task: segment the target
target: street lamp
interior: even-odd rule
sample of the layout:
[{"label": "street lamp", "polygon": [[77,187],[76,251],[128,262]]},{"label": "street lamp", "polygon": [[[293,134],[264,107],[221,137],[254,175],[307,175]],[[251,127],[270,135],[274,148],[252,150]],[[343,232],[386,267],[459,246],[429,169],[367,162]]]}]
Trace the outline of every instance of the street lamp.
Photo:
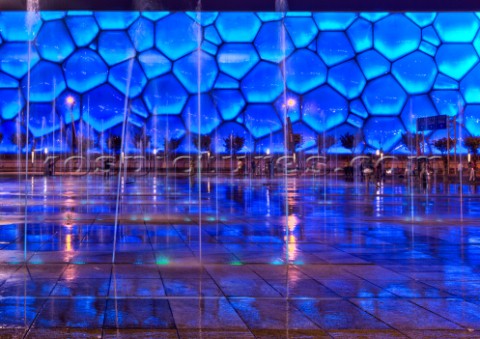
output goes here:
[{"label": "street lamp", "polygon": [[73,96],[69,95],[66,99],[66,103],[69,109],[70,117],[71,121],[72,133],[72,141],[71,145],[72,149],[71,148],[72,154],[73,154],[76,148],[77,139],[76,136],[76,132],[74,122],[73,108],[74,108],[76,101],[75,103],[75,99]]}]

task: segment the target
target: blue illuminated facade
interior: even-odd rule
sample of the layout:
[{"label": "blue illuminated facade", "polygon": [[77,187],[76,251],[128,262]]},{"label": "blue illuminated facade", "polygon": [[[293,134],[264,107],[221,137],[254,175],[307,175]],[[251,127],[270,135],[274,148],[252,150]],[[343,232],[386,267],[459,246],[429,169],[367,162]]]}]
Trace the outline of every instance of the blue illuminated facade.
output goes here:
[{"label": "blue illuminated facade", "polygon": [[[28,129],[37,149],[61,144],[63,152],[69,151],[68,135],[73,119],[78,135],[94,139],[96,152],[105,149],[108,135],[121,133],[124,120],[127,124],[127,138],[144,131],[152,137],[147,151],[163,150],[165,138],[183,138],[182,151],[196,150],[188,141],[190,133],[212,135],[214,152],[224,152],[223,139],[232,133],[245,136],[245,152],[283,151],[283,134],[286,116],[293,122],[293,132],[303,134],[302,150],[314,150],[315,134],[324,133],[338,137],[345,132],[357,134],[363,141],[357,151],[370,151],[380,148],[388,152],[405,152],[400,135],[406,131],[415,132],[415,118],[440,114],[456,117],[461,136],[479,135],[480,99],[480,13],[286,13],[104,12],[43,12],[37,15],[20,12],[0,12],[0,131],[4,136],[0,146],[0,153],[18,152],[11,139],[12,128],[25,132],[27,111],[29,115]],[[66,98],[72,96],[75,102],[71,108],[66,104]],[[336,144],[331,152],[347,152]]]}]

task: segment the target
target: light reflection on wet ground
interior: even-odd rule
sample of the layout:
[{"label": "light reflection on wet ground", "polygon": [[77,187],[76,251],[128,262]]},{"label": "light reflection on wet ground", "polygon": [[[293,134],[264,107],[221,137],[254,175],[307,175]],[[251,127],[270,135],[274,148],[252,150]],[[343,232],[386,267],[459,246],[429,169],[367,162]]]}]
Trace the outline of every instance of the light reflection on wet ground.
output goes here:
[{"label": "light reflection on wet ground", "polygon": [[[121,181],[115,265],[111,264],[114,245],[114,221],[117,180],[98,177],[37,177],[28,181],[0,178],[0,338],[43,337],[100,337],[235,338],[272,337],[353,338],[361,336],[387,338],[455,337],[480,338],[480,191],[479,186],[435,183],[426,188],[389,182],[379,187],[333,179],[290,178],[286,179],[196,178],[137,177]],[[25,187],[28,203],[25,208]]]}]

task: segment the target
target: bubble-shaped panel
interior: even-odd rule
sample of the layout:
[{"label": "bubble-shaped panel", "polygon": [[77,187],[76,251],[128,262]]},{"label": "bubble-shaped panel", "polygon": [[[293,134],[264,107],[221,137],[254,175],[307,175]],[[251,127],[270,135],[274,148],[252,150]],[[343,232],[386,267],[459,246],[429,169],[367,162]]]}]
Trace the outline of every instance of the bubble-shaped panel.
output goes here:
[{"label": "bubble-shaped panel", "polygon": [[258,12],[257,15],[263,22],[274,21],[278,21],[284,18],[285,16],[285,14],[281,12]]},{"label": "bubble-shaped panel", "polygon": [[29,130],[34,137],[41,137],[60,129],[61,124],[61,120],[56,114],[54,106],[50,103],[34,103],[30,105]]},{"label": "bubble-shaped panel", "polygon": [[202,51],[196,51],[175,62],[173,68],[173,72],[176,76],[190,93],[204,92],[208,91],[212,88],[218,72],[218,69],[214,58],[210,55]]},{"label": "bubble-shaped panel", "polygon": [[425,41],[422,41],[419,47],[419,50],[433,57],[436,54],[437,48],[431,44]]},{"label": "bubble-shaped panel", "polygon": [[7,41],[30,41],[35,38],[42,24],[40,16],[37,12],[31,11],[26,12],[14,11],[5,11],[0,13],[0,31],[3,38]]},{"label": "bubble-shaped panel", "polygon": [[428,26],[422,30],[422,39],[427,42],[433,45],[437,46],[440,44],[440,40],[435,30],[432,26]]},{"label": "bubble-shaped panel", "polygon": [[313,40],[316,36],[318,32],[317,26],[315,24],[312,18],[308,17],[300,17],[292,18],[290,17],[285,19],[284,24],[287,31],[292,39],[293,42],[296,47],[299,48],[307,47]]},{"label": "bubble-shaped panel", "polygon": [[151,48],[154,46],[154,25],[151,21],[144,18],[140,18],[132,24],[128,30],[128,33],[132,41],[135,48],[138,52],[142,52]]},{"label": "bubble-shaped panel", "polygon": [[390,70],[390,62],[375,50],[371,50],[363,53],[357,56],[357,60],[366,78],[369,80],[382,75],[387,74]]},{"label": "bubble-shaped panel", "polygon": [[140,94],[146,84],[147,80],[143,72],[141,67],[137,61],[133,59],[126,61],[111,68],[109,74],[108,81],[117,89],[125,95],[128,93],[128,97],[132,98]]},{"label": "bubble-shaped panel", "polygon": [[320,133],[343,123],[347,117],[348,113],[348,101],[329,86],[323,86],[305,95],[303,102],[303,121],[316,131]]},{"label": "bubble-shaped panel", "polygon": [[374,24],[374,47],[387,58],[392,61],[401,57],[417,49],[420,43],[421,37],[421,29],[401,14],[394,14]]},{"label": "bubble-shaped panel", "polygon": [[69,124],[73,121],[78,121],[80,118],[81,99],[79,95],[75,93],[71,92],[67,90],[62,93],[56,100],[56,109],[60,116],[63,117],[65,124]]},{"label": "bubble-shaped panel", "polygon": [[215,90],[212,95],[215,105],[218,109],[221,115],[224,120],[230,120],[235,118],[241,111],[245,105],[245,101],[240,91],[236,90]]},{"label": "bubble-shaped panel", "polygon": [[285,68],[286,74],[286,83],[288,88],[295,92],[302,94],[324,83],[326,79],[327,69],[324,63],[320,59],[317,54],[306,49],[299,49],[287,59]]},{"label": "bubble-shaped panel", "polygon": [[146,75],[150,79],[159,76],[166,73],[170,71],[171,67],[171,63],[169,59],[168,59],[162,54],[156,50],[152,49],[144,52],[139,55],[138,59]]},{"label": "bubble-shaped panel", "polygon": [[96,19],[99,25],[102,30],[119,30],[128,28],[139,16],[139,12],[127,11],[117,11],[113,12],[105,11],[96,11],[95,14]]},{"label": "bubble-shaped panel", "polygon": [[104,31],[99,35],[98,46],[98,50],[100,54],[104,59],[109,66],[111,66],[124,61],[135,56],[136,52],[128,36],[125,31]]},{"label": "bubble-shaped panel", "polygon": [[366,82],[365,78],[363,74],[355,61],[352,60],[333,67],[329,70],[328,82],[332,87],[339,91],[342,95],[348,99],[351,99],[360,95],[363,90],[365,86]]},{"label": "bubble-shaped panel", "polygon": [[357,18],[357,13],[329,12],[323,13],[314,13],[313,16],[320,30],[325,31],[329,30],[334,31],[344,30],[350,26],[353,21]]},{"label": "bubble-shaped panel", "polygon": [[352,43],[353,47],[357,53],[370,49],[373,45],[373,29],[371,23],[363,19],[358,19],[351,25],[347,32],[349,38]]},{"label": "bubble-shaped panel", "polygon": [[460,83],[460,89],[464,97],[466,102],[470,104],[473,103],[480,103],[480,86],[479,82],[480,76],[480,63],[468,73],[463,79]]},{"label": "bubble-shaped panel", "polygon": [[7,43],[0,46],[0,54],[1,56],[0,69],[4,72],[16,78],[21,78],[28,73],[29,60],[30,58],[30,67],[36,65],[40,58],[36,50],[35,46],[31,45],[30,55],[29,52],[29,48],[28,43],[18,42],[20,43]]},{"label": "bubble-shaped panel", "polygon": [[188,94],[175,77],[171,74],[167,74],[167,75],[151,80],[145,89],[143,97],[149,111],[153,114],[180,114],[187,99]]},{"label": "bubble-shaped panel", "polygon": [[302,122],[299,122],[292,124],[292,127],[293,133],[302,135],[302,139],[303,139],[301,144],[297,146],[297,151],[303,151],[310,148],[315,147],[315,153],[316,153],[318,149],[316,146],[316,137],[317,133],[312,130],[312,129]]},{"label": "bubble-shaped panel", "polygon": [[437,69],[435,63],[431,57],[421,52],[415,52],[393,63],[392,69],[392,73],[407,92],[411,94],[418,94],[428,92],[433,85],[437,73]]},{"label": "bubble-shaped panel", "polygon": [[69,58],[65,64],[64,69],[68,87],[80,93],[84,93],[89,90],[107,81],[108,68],[98,54],[89,49],[79,49]]},{"label": "bubble-shaped panel", "polygon": [[167,11],[144,11],[140,14],[144,17],[152,21],[157,21],[169,15],[171,13]]},{"label": "bubble-shaped panel", "polygon": [[85,94],[82,101],[83,105],[82,109],[83,115],[83,120],[91,126],[95,130],[98,132],[103,132],[123,122],[125,117],[124,110],[124,96],[110,85],[105,84]]},{"label": "bubble-shaped panel", "polygon": [[218,65],[221,71],[237,79],[243,78],[258,62],[259,58],[255,49],[251,44],[224,44],[220,49],[217,56]]},{"label": "bubble-shaped panel", "polygon": [[207,26],[213,24],[218,15],[218,12],[205,12],[197,11],[195,12],[186,12],[187,15],[198,23],[202,25],[203,26]]},{"label": "bubble-shaped panel", "polygon": [[226,122],[219,126],[215,133],[215,137],[213,141],[213,146],[214,152],[219,153],[225,153],[226,151],[224,145],[225,139],[232,135],[237,135],[245,138],[245,142],[244,147],[240,152],[254,152],[254,143],[251,135],[244,126],[238,123],[232,122]]},{"label": "bubble-shaped panel", "polygon": [[372,81],[368,83],[362,96],[362,99],[366,107],[371,114],[378,115],[390,115],[399,114],[407,98],[406,93],[392,76],[388,75]]},{"label": "bubble-shaped panel", "polygon": [[209,54],[210,54],[214,56],[217,54],[218,48],[217,46],[207,41],[203,41],[201,45],[201,49]]},{"label": "bubble-shaped panel", "polygon": [[369,115],[365,107],[360,99],[355,99],[357,100],[353,100],[350,104],[350,111],[358,116],[363,118],[367,118]]},{"label": "bubble-shaped panel", "polygon": [[238,81],[222,73],[220,73],[218,77],[214,87],[217,89],[237,89],[240,87]]},{"label": "bubble-shaped panel", "polygon": [[477,33],[479,26],[479,21],[473,13],[439,13],[434,23],[434,26],[440,37],[443,42],[462,43],[471,42]]},{"label": "bubble-shaped panel", "polygon": [[151,148],[164,151],[165,144],[165,140],[176,139],[182,138],[185,134],[186,130],[182,120],[180,116],[176,115],[164,115],[160,116],[153,116],[148,119],[146,123],[146,128],[149,132],[151,137]]},{"label": "bubble-shaped panel", "polygon": [[472,136],[480,136],[480,105],[468,105],[464,113],[465,122],[465,126]]},{"label": "bubble-shaped panel", "polygon": [[469,44],[442,44],[438,50],[436,57],[436,60],[439,70],[446,75],[456,80],[460,80],[479,60],[478,56],[473,47]]},{"label": "bubble-shaped panel", "polygon": [[446,91],[432,91],[430,94],[432,100],[439,114],[443,115],[454,116],[458,114],[459,112],[463,111],[465,104],[464,99],[458,91],[450,91],[444,90]]},{"label": "bubble-shaped panel", "polygon": [[417,119],[423,117],[434,116],[438,114],[430,98],[426,95],[421,95],[419,96],[411,96],[407,102],[401,114],[401,118],[406,128],[409,132],[416,132],[416,127]]},{"label": "bubble-shaped panel", "polygon": [[22,93],[19,89],[0,89],[0,113],[2,118],[7,120],[16,117],[22,110],[25,104]]},{"label": "bubble-shaped panel", "polygon": [[49,21],[44,24],[39,32],[36,40],[36,44],[38,51],[43,59],[55,62],[61,62],[69,56],[74,50],[75,46],[63,21]]},{"label": "bubble-shaped panel", "polygon": [[62,11],[41,11],[40,14],[42,20],[47,21],[56,20],[61,19],[65,17],[66,12]]},{"label": "bubble-shaped panel", "polygon": [[[29,98],[31,102],[46,102],[54,100],[66,87],[65,82],[61,68],[59,65],[45,61],[41,61],[31,70],[30,77],[30,83]],[[27,97],[28,89],[28,78],[24,77],[22,80],[22,88],[24,96]]]},{"label": "bubble-shaped panel", "polygon": [[475,48],[478,54],[480,55],[480,32],[479,32],[476,37],[473,43],[473,45]]},{"label": "bubble-shaped panel", "polygon": [[216,45],[220,45],[222,42],[222,41],[215,27],[216,26],[209,26],[205,28],[204,33],[204,39]]},{"label": "bubble-shaped panel", "polygon": [[270,22],[263,24],[256,38],[254,43],[262,59],[265,60],[278,63],[286,58],[293,52],[294,48],[293,44],[288,34],[282,34],[282,30],[285,29],[282,22]]},{"label": "bubble-shaped panel", "polygon": [[277,111],[278,115],[283,121],[284,117],[288,117],[292,123],[300,120],[301,114],[301,101],[299,96],[290,92],[286,92],[288,93],[283,94],[275,101],[274,105]]},{"label": "bubble-shaped panel", "polygon": [[86,46],[92,42],[97,35],[99,31],[98,25],[95,20],[92,16],[68,16],[65,20],[67,26],[75,43],[78,47],[82,47]]},{"label": "bubble-shaped panel", "polygon": [[3,73],[0,73],[0,88],[17,88],[18,86],[18,81],[12,77],[9,76]]},{"label": "bubble-shaped panel", "polygon": [[434,85],[434,89],[458,89],[459,85],[457,81],[453,79],[442,74],[438,74]]},{"label": "bubble-shaped panel", "polygon": [[143,118],[147,118],[150,115],[142,99],[141,98],[137,98],[133,100],[130,107],[131,107],[132,112],[133,112]]},{"label": "bubble-shaped panel", "polygon": [[[174,60],[194,51],[198,47],[197,38],[197,33],[200,28],[193,20],[183,13],[175,13],[161,20],[156,23],[155,42],[158,49],[169,58]],[[173,26],[176,29],[172,29]]]},{"label": "bubble-shaped panel", "polygon": [[322,58],[325,63],[329,66],[345,61],[354,57],[355,53],[345,33],[341,32],[320,32],[320,33],[317,39],[317,51]]},{"label": "bubble-shaped panel", "polygon": [[410,13],[405,13],[406,16],[416,24],[420,27],[425,27],[429,25],[435,20],[436,14],[437,13],[431,12],[418,12],[414,13],[408,12]]},{"label": "bubble-shaped panel", "polygon": [[271,105],[259,104],[253,105],[248,105],[245,111],[245,125],[250,132],[254,138],[259,138],[270,134],[281,129],[282,125],[281,121],[276,113],[274,109]]},{"label": "bubble-shaped panel", "polygon": [[241,88],[248,102],[257,103],[267,103],[273,101],[283,90],[283,78],[279,67],[276,65],[262,61],[245,77],[241,83]]},{"label": "bubble-shaped panel", "polygon": [[221,121],[214,103],[210,95],[204,94],[199,95],[194,95],[190,97],[183,111],[182,116],[184,122],[190,132],[198,134],[209,134],[219,125]]},{"label": "bubble-shaped panel", "polygon": [[218,17],[215,24],[222,39],[226,42],[252,42],[261,26],[261,22],[254,13],[242,12],[244,13],[233,13],[223,12]]},{"label": "bubble-shaped panel", "polygon": [[387,12],[362,12],[364,13],[360,13],[360,17],[372,22],[376,22],[383,18],[384,18],[390,14]]},{"label": "bubble-shaped panel", "polygon": [[401,141],[402,135],[405,131],[400,121],[397,117],[373,117],[368,119],[363,128],[364,138],[368,145],[375,149],[381,149],[386,152],[389,152],[397,143]]}]

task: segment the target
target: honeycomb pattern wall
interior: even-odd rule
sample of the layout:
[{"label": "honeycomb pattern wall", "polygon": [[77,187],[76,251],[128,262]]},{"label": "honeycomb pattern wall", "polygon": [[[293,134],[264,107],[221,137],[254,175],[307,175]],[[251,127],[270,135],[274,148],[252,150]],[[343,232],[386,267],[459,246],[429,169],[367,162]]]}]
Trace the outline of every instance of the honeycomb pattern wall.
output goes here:
[{"label": "honeycomb pattern wall", "polygon": [[[37,150],[46,147],[68,152],[73,120],[77,135],[94,139],[96,149],[104,149],[107,136],[121,134],[123,122],[127,121],[128,148],[133,148],[133,134],[142,132],[152,137],[147,151],[163,150],[164,138],[182,138],[181,151],[195,150],[191,144],[192,134],[212,135],[214,151],[223,152],[223,139],[233,133],[246,137],[245,151],[283,151],[283,133],[286,115],[293,122],[293,132],[303,134],[302,150],[313,150],[317,133],[338,136],[348,132],[358,135],[362,140],[357,152],[369,152],[380,148],[388,152],[407,152],[400,135],[406,131],[414,132],[417,117],[445,114],[457,120],[458,136],[480,135],[480,13],[293,13],[95,12],[0,12],[0,131],[3,135],[0,152],[10,154],[19,150],[10,137],[16,131],[27,133],[25,119],[29,117],[28,130]],[[445,136],[447,131],[426,131],[432,139]],[[330,152],[347,152],[337,143]],[[74,97],[73,106],[67,103],[67,97]]]}]

